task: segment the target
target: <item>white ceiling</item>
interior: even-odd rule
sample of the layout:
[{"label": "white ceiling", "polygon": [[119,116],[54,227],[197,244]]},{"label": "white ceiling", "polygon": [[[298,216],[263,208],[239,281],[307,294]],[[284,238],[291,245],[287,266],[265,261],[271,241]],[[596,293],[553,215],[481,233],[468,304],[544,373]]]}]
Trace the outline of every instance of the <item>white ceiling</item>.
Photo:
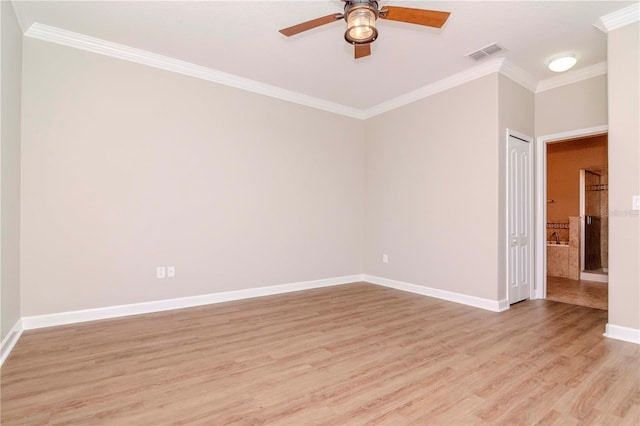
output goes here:
[{"label": "white ceiling", "polygon": [[379,37],[372,46],[372,56],[357,60],[353,59],[353,48],[344,41],[345,22],[341,20],[287,39],[277,30],[314,18],[342,11],[343,3],[339,1],[206,1],[202,2],[120,1],[72,1],[14,2],[14,9],[25,32],[32,23],[40,23],[159,54],[360,110],[365,110],[479,65],[464,55],[496,41],[507,50],[490,57],[502,57],[528,73],[538,82],[555,76],[546,66],[551,58],[563,53],[575,53],[578,59],[577,70],[606,62],[606,34],[593,26],[602,17],[638,1],[382,1],[379,6],[390,5],[448,11],[452,14],[442,30],[391,21],[378,20]]}]

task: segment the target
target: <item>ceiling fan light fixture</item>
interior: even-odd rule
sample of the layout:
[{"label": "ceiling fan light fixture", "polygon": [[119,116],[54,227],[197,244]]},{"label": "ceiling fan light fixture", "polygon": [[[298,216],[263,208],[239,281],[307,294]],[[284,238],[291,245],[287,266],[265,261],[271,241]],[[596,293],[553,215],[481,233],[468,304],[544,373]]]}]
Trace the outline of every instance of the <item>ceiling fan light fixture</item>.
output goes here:
[{"label": "ceiling fan light fixture", "polygon": [[345,19],[347,22],[347,29],[345,33],[345,40],[352,44],[365,44],[370,43],[376,39],[378,35],[378,32],[376,28],[376,20],[378,16],[378,10],[368,4],[362,4],[351,7],[346,13]]},{"label": "ceiling fan light fixture", "polygon": [[549,63],[548,67],[551,71],[556,72],[563,72],[568,70],[572,68],[576,64],[577,60],[575,55],[566,55],[561,57],[560,57],[553,60]]},{"label": "ceiling fan light fixture", "polygon": [[279,30],[284,36],[289,37],[343,19],[347,24],[347,29],[344,35],[345,40],[354,46],[354,58],[358,59],[371,55],[371,43],[377,39],[378,33],[376,22],[378,18],[386,20],[401,22],[436,28],[442,28],[449,16],[450,12],[402,7],[388,6],[379,10],[378,1],[374,0],[341,0],[345,3],[343,14],[331,14],[307,21]]}]

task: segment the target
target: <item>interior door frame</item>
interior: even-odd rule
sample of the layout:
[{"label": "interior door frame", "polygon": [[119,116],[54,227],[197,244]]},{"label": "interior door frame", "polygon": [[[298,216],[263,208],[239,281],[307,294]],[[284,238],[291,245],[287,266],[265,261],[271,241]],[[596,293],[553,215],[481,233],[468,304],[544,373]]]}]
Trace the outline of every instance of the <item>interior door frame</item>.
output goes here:
[{"label": "interior door frame", "polygon": [[585,196],[586,174],[586,170],[581,168],[580,173],[579,192],[580,190],[579,199],[580,230],[580,256],[579,273],[582,274],[585,268],[585,248],[586,244],[585,239],[586,233],[585,227],[586,223],[585,204],[586,203]]},{"label": "interior door frame", "polygon": [[535,280],[534,287],[535,291],[531,293],[537,299],[545,299],[547,295],[546,269],[547,265],[546,253],[547,191],[547,183],[546,179],[547,169],[547,144],[557,142],[584,137],[607,134],[609,130],[608,125],[603,125],[592,127],[579,129],[563,132],[545,135],[537,137],[535,144],[536,163],[535,182],[535,263]]},{"label": "interior door frame", "polygon": [[507,303],[510,304],[509,265],[509,250],[510,246],[509,227],[509,179],[508,175],[509,167],[509,138],[514,137],[525,142],[529,143],[529,209],[528,214],[529,218],[528,231],[530,248],[528,257],[529,267],[528,281],[529,283],[529,299],[534,299],[535,273],[535,257],[534,253],[536,245],[535,224],[534,218],[535,208],[535,200],[534,196],[535,186],[535,153],[534,138],[508,128],[506,130],[506,156],[505,169],[507,175],[505,181],[506,196],[505,201],[505,250],[506,257],[505,261],[506,279],[506,295]]}]

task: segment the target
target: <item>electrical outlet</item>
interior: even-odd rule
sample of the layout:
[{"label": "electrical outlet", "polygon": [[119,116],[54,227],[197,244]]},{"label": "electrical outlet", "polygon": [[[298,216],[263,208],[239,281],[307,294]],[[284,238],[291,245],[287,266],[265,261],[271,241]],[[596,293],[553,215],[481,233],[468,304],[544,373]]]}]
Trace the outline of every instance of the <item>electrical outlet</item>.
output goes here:
[{"label": "electrical outlet", "polygon": [[159,280],[160,279],[166,278],[166,268],[164,267],[157,267],[156,270],[156,276]]},{"label": "electrical outlet", "polygon": [[387,254],[383,254],[382,257],[382,262],[384,263],[388,263],[389,259],[388,260],[388,256]]},{"label": "electrical outlet", "polygon": [[640,210],[640,195],[633,195],[632,198],[632,210]]},{"label": "electrical outlet", "polygon": [[168,278],[172,278],[175,277],[176,271],[176,270],[175,266],[168,266],[167,269],[167,276]]}]

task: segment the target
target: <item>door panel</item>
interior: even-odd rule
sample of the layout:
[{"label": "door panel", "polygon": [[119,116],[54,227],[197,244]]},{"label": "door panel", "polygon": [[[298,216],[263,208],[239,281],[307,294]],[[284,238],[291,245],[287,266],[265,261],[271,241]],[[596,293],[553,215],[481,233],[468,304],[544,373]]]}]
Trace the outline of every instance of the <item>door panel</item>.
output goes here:
[{"label": "door panel", "polygon": [[532,254],[531,243],[532,221],[531,211],[532,207],[532,172],[531,143],[519,137],[509,135],[508,144],[507,187],[508,225],[508,239],[509,243],[508,250],[508,296],[510,304],[529,298],[531,293],[532,273]]}]

